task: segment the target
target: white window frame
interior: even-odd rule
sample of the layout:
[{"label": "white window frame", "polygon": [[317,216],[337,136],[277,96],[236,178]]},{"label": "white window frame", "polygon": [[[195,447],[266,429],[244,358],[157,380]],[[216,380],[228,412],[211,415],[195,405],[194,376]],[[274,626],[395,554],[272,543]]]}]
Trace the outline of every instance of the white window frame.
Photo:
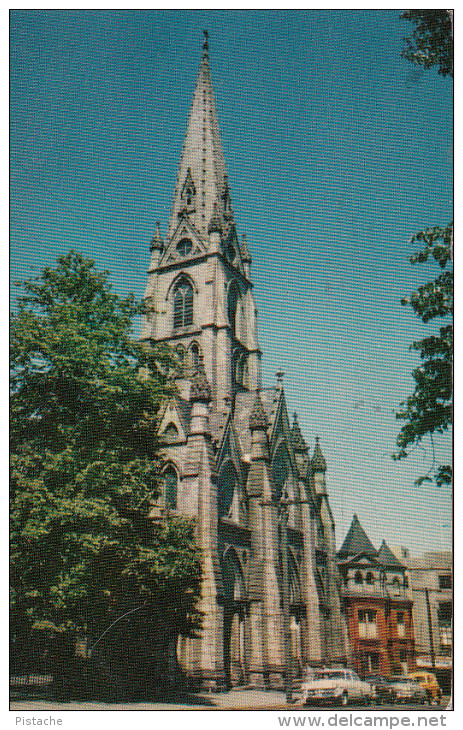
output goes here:
[{"label": "white window frame", "polygon": [[358,611],[358,626],[359,638],[370,639],[374,639],[378,638],[377,611],[370,609],[363,609]]}]

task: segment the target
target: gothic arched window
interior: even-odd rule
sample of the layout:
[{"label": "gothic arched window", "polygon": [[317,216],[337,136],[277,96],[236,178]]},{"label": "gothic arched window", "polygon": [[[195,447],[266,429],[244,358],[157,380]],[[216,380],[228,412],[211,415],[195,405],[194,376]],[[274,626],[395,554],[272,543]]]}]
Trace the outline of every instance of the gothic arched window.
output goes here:
[{"label": "gothic arched window", "polygon": [[236,371],[236,381],[239,385],[243,386],[245,385],[244,380],[245,369],[246,361],[246,356],[242,355],[239,359],[237,364]]},{"label": "gothic arched window", "polygon": [[237,381],[238,368],[239,354],[239,350],[235,350],[232,354],[231,370],[232,382],[232,387],[235,388],[237,384],[238,380]]},{"label": "gothic arched window", "polygon": [[359,571],[358,570],[355,574],[354,580],[356,585],[363,585],[363,576],[361,572]]},{"label": "gothic arched window", "polygon": [[190,346],[189,351],[189,358],[191,366],[196,367],[198,367],[200,359],[201,351],[200,346],[196,343],[194,343]]},{"label": "gothic arched window", "polygon": [[165,439],[168,443],[171,443],[177,441],[179,436],[178,430],[176,426],[173,422],[171,422],[164,431],[163,435]]},{"label": "gothic arched window", "polygon": [[272,474],[276,492],[276,496],[278,500],[281,498],[286,486],[290,470],[289,458],[285,447],[280,447],[277,451],[272,464]]},{"label": "gothic arched window", "polygon": [[176,470],[173,466],[169,465],[163,473],[165,505],[173,509],[176,509],[177,503],[177,492],[178,478]]},{"label": "gothic arched window", "polygon": [[236,471],[231,462],[228,461],[219,473],[218,482],[218,505],[219,517],[232,517],[232,511],[234,494],[237,487],[237,480],[238,482]]},{"label": "gothic arched window", "polygon": [[368,571],[366,575],[366,583],[369,585],[373,585],[374,581],[374,577],[372,572],[370,571]]},{"label": "gothic arched window", "polygon": [[296,604],[301,603],[301,588],[298,567],[297,569],[297,564],[290,552],[288,558],[289,583],[290,597],[290,604]]},{"label": "gothic arched window", "polygon": [[181,256],[185,256],[189,254],[191,251],[192,247],[192,243],[190,239],[186,238],[182,238],[178,244],[177,243],[176,249]]},{"label": "gothic arched window", "polygon": [[180,344],[175,348],[175,352],[181,365],[185,365],[186,351],[185,347],[181,344]]},{"label": "gothic arched window", "polygon": [[239,601],[245,599],[245,583],[240,562],[237,555],[233,549],[228,549],[221,559],[222,577],[224,593],[225,598],[229,601]]},{"label": "gothic arched window", "polygon": [[228,306],[227,310],[229,322],[233,336],[237,335],[236,334],[236,318],[237,308],[239,297],[239,291],[238,287],[235,282],[232,282],[229,289],[228,296]]},{"label": "gothic arched window", "polygon": [[174,303],[174,327],[175,329],[193,324],[193,288],[187,280],[182,279],[177,285],[174,291],[174,295],[173,299]]}]

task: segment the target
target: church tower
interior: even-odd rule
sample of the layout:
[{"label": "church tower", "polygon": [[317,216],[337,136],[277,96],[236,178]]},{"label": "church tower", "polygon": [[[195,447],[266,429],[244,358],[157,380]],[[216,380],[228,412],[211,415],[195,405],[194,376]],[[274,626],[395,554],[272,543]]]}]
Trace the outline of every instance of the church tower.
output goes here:
[{"label": "church tower", "polygon": [[253,390],[261,387],[261,357],[257,337],[256,309],[250,276],[251,259],[244,236],[238,239],[221,141],[211,78],[207,33],[205,33],[201,63],[182,149],[168,228],[164,241],[158,224],[151,245],[151,259],[145,297],[149,312],[144,324],[142,338],[156,343],[170,342],[187,368],[195,368],[202,356],[206,376],[212,387],[212,404],[217,411],[240,391]]},{"label": "church tower", "polygon": [[291,429],[287,411],[281,371],[276,386],[263,388],[250,255],[244,235],[238,239],[221,141],[210,73],[207,32],[180,159],[170,218],[164,237],[158,223],[153,237],[145,298],[148,310],[141,337],[147,342],[170,344],[184,366],[184,376],[178,383],[178,392],[162,410],[159,429],[164,463],[164,490],[152,512],[152,518],[180,514],[194,518],[202,569],[200,609],[204,618],[200,635],[180,638],[176,647],[178,660],[188,679],[206,688],[247,684],[263,687],[282,687],[289,670],[297,677],[304,666],[343,661],[334,559],[334,527],[324,480],[325,464],[317,441],[312,461],[297,422]]}]

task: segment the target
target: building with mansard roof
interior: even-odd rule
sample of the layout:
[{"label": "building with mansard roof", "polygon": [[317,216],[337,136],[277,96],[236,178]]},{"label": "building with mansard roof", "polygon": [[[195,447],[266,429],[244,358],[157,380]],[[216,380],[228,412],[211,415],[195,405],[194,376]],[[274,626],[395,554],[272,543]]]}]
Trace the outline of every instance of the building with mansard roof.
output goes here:
[{"label": "building with mansard roof", "polygon": [[384,540],[377,551],[355,514],[346,537],[338,553],[338,567],[342,580],[341,596],[348,634],[348,654],[350,662],[361,676],[378,673],[387,674],[400,669],[406,673],[415,667],[415,648],[412,611],[413,603],[407,567],[395,555]]},{"label": "building with mansard roof", "polygon": [[159,223],[153,236],[145,297],[148,308],[142,336],[146,342],[171,344],[184,366],[184,377],[178,381],[178,394],[165,406],[160,425],[165,463],[163,492],[152,516],[175,512],[195,518],[202,565],[202,589],[199,609],[203,612],[202,632],[196,637],[180,637],[177,649],[178,660],[187,676],[209,687],[248,683],[265,687],[282,685],[288,661],[290,633],[292,669],[345,661],[345,654],[335,553],[335,527],[325,483],[326,463],[317,439],[312,459],[296,419],[290,425],[281,374],[275,387],[263,387],[261,380],[261,352],[257,335],[256,309],[251,276],[252,259],[245,237],[237,234],[211,79],[207,33],[180,159],[171,213],[164,238]]}]

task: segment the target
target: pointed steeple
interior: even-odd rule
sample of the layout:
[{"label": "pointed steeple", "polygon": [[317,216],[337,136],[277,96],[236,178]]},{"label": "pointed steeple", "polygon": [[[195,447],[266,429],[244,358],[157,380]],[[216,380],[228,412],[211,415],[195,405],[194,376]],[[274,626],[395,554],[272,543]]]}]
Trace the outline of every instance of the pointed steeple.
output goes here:
[{"label": "pointed steeple", "polygon": [[243,262],[248,263],[252,263],[252,258],[248,248],[245,234],[243,234],[242,237],[242,241],[240,246],[240,250],[242,259]]},{"label": "pointed steeple", "polygon": [[340,558],[358,555],[358,554],[363,552],[370,556],[375,557],[377,556],[377,552],[360,523],[357,515],[354,515],[351,525],[341,548],[338,554]]},{"label": "pointed steeple", "polygon": [[381,563],[387,567],[403,568],[404,566],[398,559],[390,549],[384,539],[378,552],[378,558]]},{"label": "pointed steeple", "polygon": [[316,444],[314,450],[313,456],[311,462],[313,472],[322,472],[322,473],[326,472],[326,461],[319,445],[319,438],[320,437],[316,436]]},{"label": "pointed steeple", "polygon": [[150,249],[152,251],[156,249],[162,251],[164,245],[162,237],[160,231],[160,223],[161,222],[157,221],[155,230],[152,240],[151,238]]},{"label": "pointed steeple", "polygon": [[201,236],[207,238],[209,225],[212,220],[216,229],[219,221],[225,228],[232,215],[228,184],[210,72],[208,35],[205,30],[202,58],[183,145],[174,196],[172,211],[167,234],[170,239],[175,231],[182,216],[186,216]]},{"label": "pointed steeple", "polygon": [[[164,243],[160,231],[160,225],[159,220],[156,224],[155,231],[150,243],[150,247],[151,257],[148,273],[151,274],[155,271],[159,263],[160,258],[164,249]],[[150,286],[149,284],[145,296],[147,296],[152,293]]]},{"label": "pointed steeple", "polygon": [[293,415],[293,423],[291,431],[291,440],[293,448],[295,452],[307,452],[308,450],[307,445],[302,435],[297,419],[297,415],[295,412]]}]

